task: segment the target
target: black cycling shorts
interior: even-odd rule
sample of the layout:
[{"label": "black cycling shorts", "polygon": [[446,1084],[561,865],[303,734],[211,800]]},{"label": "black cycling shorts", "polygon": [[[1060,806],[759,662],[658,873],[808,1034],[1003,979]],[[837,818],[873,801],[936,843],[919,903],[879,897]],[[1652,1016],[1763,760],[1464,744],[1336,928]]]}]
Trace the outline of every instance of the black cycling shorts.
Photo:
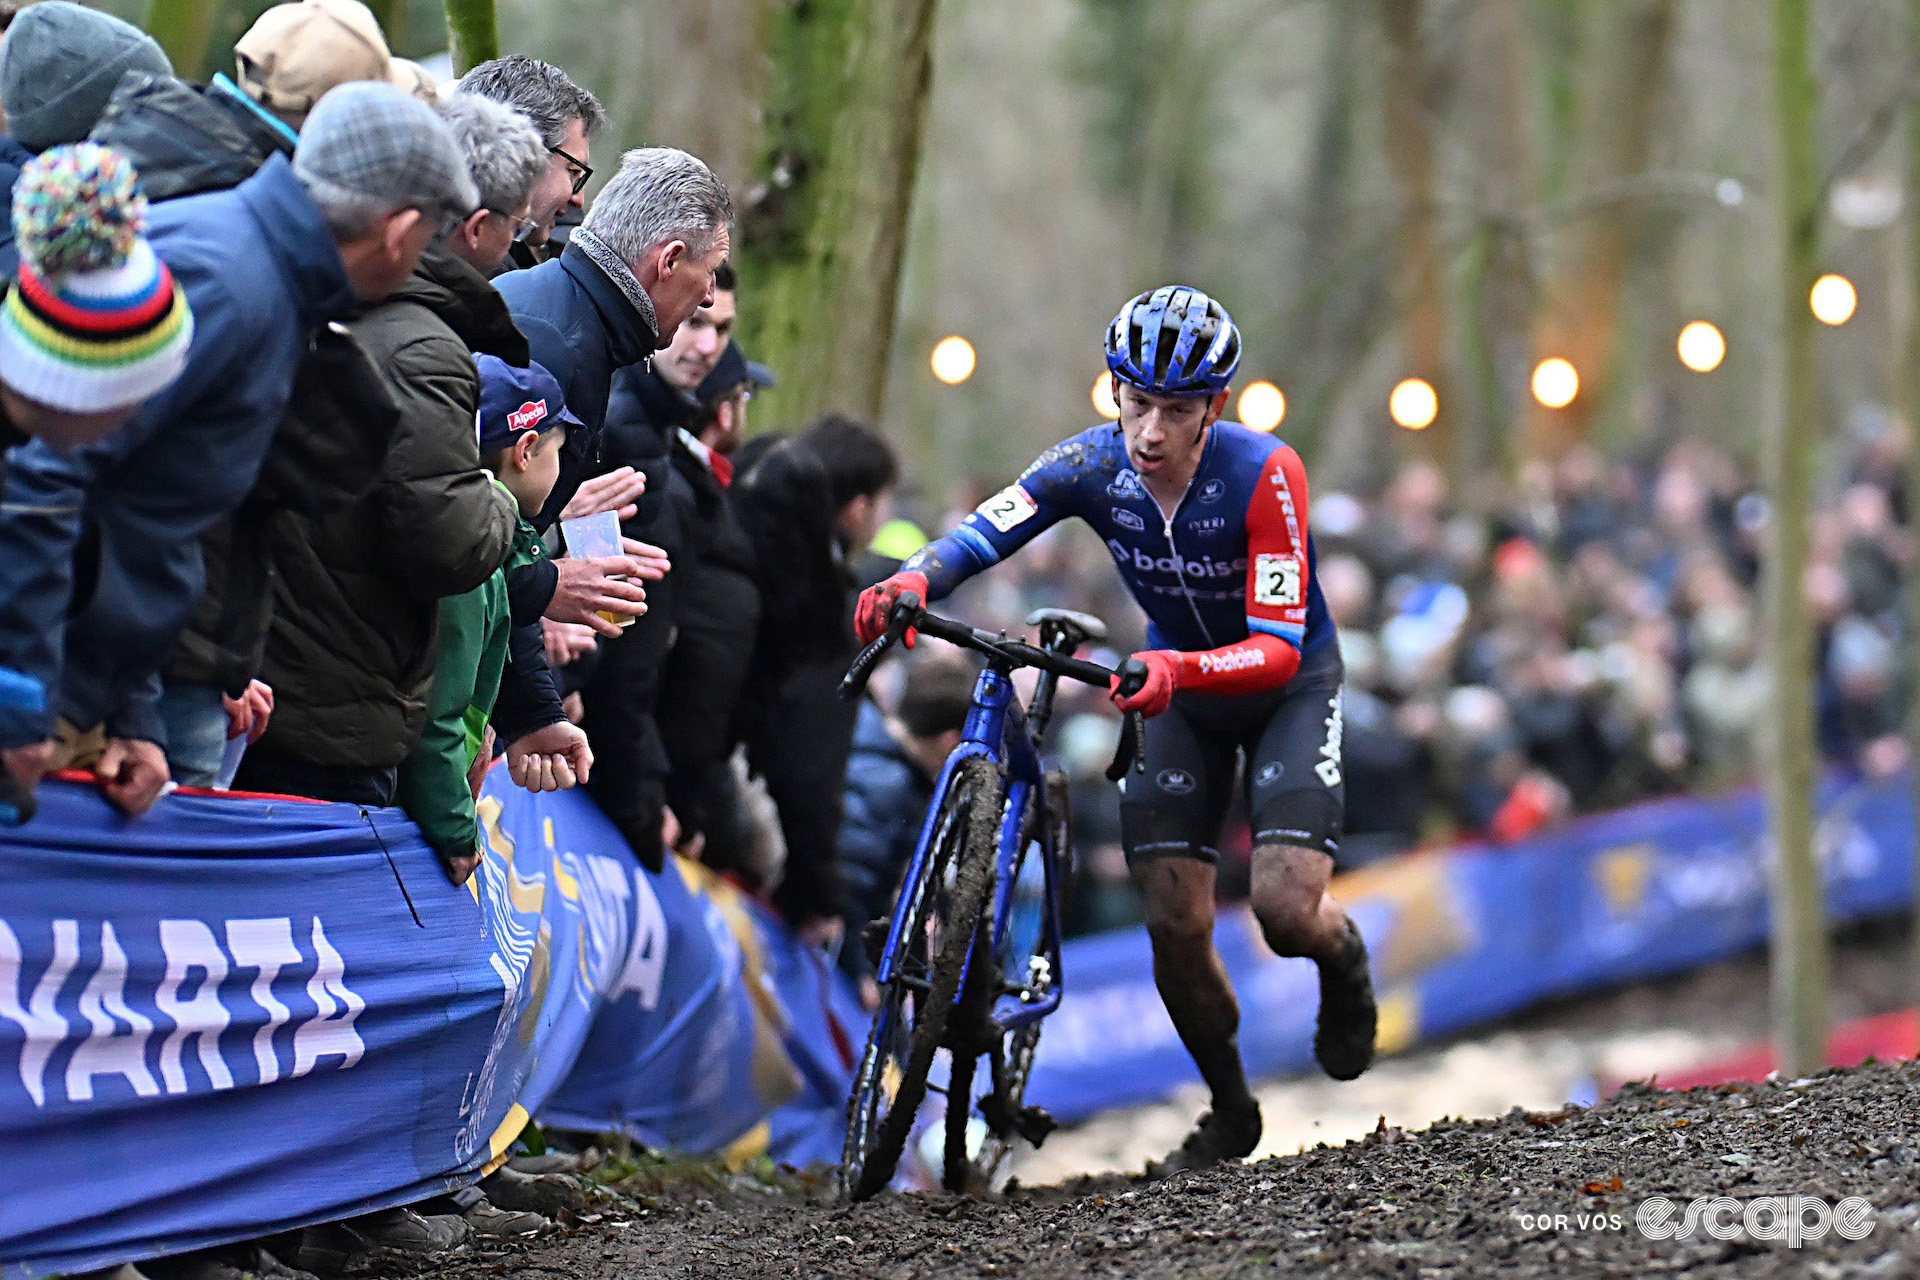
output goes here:
[{"label": "black cycling shorts", "polygon": [[1218,861],[1217,839],[1228,809],[1237,767],[1242,759],[1254,845],[1286,844],[1336,856],[1344,818],[1340,694],[1343,672],[1336,647],[1330,643],[1308,656],[1296,677],[1282,689],[1255,695],[1225,696],[1183,692],[1175,696],[1168,711],[1146,722],[1144,772],[1129,772],[1122,784],[1122,839],[1129,860],[1171,856]]}]

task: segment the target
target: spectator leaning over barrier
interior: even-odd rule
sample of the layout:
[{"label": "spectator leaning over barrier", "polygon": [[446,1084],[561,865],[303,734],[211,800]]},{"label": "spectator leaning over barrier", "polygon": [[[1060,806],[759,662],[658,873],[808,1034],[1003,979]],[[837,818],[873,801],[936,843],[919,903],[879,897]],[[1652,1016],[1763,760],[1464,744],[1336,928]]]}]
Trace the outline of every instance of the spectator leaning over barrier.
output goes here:
[{"label": "spectator leaning over barrier", "polygon": [[[536,526],[550,524],[570,502],[598,455],[598,436],[615,370],[646,358],[712,295],[714,278],[727,256],[731,203],[725,188],[703,162],[681,151],[657,148],[630,152],[558,259],[496,281],[528,337],[534,357],[554,373],[583,424],[563,461],[562,479]],[[647,777],[639,751],[658,751],[657,741],[639,744],[614,724],[600,741],[622,755],[613,763],[615,781],[607,783],[609,761],[602,759],[595,792],[650,867],[660,865],[658,784],[642,793]],[[639,573],[640,562],[560,561],[542,586],[546,618],[594,626],[604,634],[618,631],[594,612],[608,607],[632,615],[645,594],[633,583],[609,581],[607,572]],[[651,555],[655,580],[665,569],[657,550],[629,540],[627,550]],[[616,493],[605,500],[615,510],[632,500]],[[522,589],[516,584],[516,619]],[[589,514],[576,505],[569,514]]]},{"label": "spectator leaning over barrier", "polygon": [[532,198],[529,216],[532,226],[512,244],[498,266],[501,271],[537,265],[558,217],[567,209],[584,207],[583,190],[593,171],[590,167],[590,137],[605,124],[606,114],[597,99],[553,64],[518,54],[481,63],[470,70],[460,81],[459,91],[478,94],[515,108],[532,119],[541,132],[549,157],[548,167]]},{"label": "spectator leaning over barrier", "polygon": [[[148,397],[163,390],[183,369],[192,333],[192,317],[184,293],[142,234],[146,210],[132,166],[114,152],[89,144],[57,147],[27,161],[13,190],[10,220],[22,253],[17,274],[0,306],[0,489],[4,488],[6,450],[37,438],[62,451],[92,445],[124,424]],[[46,690],[37,680],[0,667],[0,702],[26,709],[44,708]],[[22,783],[0,768],[0,822],[24,821],[32,807],[14,787]]]},{"label": "spectator leaning over barrier", "polygon": [[[169,77],[173,70],[165,53],[150,36],[118,17],[63,0],[46,0],[20,11],[0,43],[0,105],[4,106],[8,133],[0,139],[0,182],[10,194],[24,161],[49,147],[86,140],[122,76],[132,71]],[[13,275],[17,261],[12,229],[0,224],[0,277]]]},{"label": "spectator leaning over barrier", "polygon": [[391,62],[376,18],[359,0],[304,0],[267,9],[236,45],[236,79],[218,73],[204,89],[160,71],[127,75],[119,82],[91,134],[92,140],[116,147],[136,163],[149,198],[158,201],[239,185],[275,153],[292,155],[302,123],[318,99],[342,83],[389,79]]},{"label": "spectator leaning over barrier", "polygon": [[[266,734],[244,759],[238,781],[246,789],[376,805],[392,803],[397,769],[421,732],[436,659],[439,601],[480,587],[507,558],[517,520],[511,497],[484,474],[473,432],[481,384],[472,356],[481,353],[524,365],[527,344],[479,267],[496,255],[545,165],[546,154],[530,121],[497,103],[464,94],[450,96],[442,110],[477,188],[479,207],[423,253],[418,268],[392,296],[347,326],[365,360],[368,398],[388,397],[397,410],[377,481],[363,498],[318,518],[271,517],[266,528],[274,575],[272,612],[261,675],[276,694],[276,712]],[[312,431],[339,412],[343,396],[334,388],[294,405],[288,420],[318,416],[301,429]]]},{"label": "spectator leaning over barrier", "polygon": [[[151,213],[150,239],[186,292],[196,327],[182,377],[98,446],[65,454],[37,441],[13,452],[0,521],[0,663],[40,679],[54,700],[53,714],[0,713],[0,743],[12,768],[31,779],[51,763],[95,763],[112,801],[131,815],[146,811],[167,781],[165,731],[156,710],[160,670],[203,585],[199,537],[247,496],[285,411],[299,359],[315,324],[392,293],[411,272],[441,222],[467,216],[478,202],[452,137],[433,113],[387,84],[337,88],[316,108],[292,164],[277,156],[239,188],[159,205]],[[74,556],[89,521],[99,533],[99,565],[91,600],[74,601]],[[69,725],[66,750],[54,755],[55,713]]]},{"label": "spectator leaning over barrier", "polygon": [[[400,769],[399,799],[435,851],[454,884],[464,883],[481,859],[481,846],[474,802],[491,755],[486,729],[506,659],[511,620],[503,568],[474,590],[440,602],[440,639],[425,730]],[[523,562],[539,556],[538,537],[526,518],[540,509],[559,473],[559,458],[566,431],[578,421],[568,412],[558,383],[539,365],[517,369],[484,354],[477,359],[480,377],[479,450],[486,467],[516,502],[518,515],[512,559]],[[591,756],[583,758],[582,781],[591,765]]]}]

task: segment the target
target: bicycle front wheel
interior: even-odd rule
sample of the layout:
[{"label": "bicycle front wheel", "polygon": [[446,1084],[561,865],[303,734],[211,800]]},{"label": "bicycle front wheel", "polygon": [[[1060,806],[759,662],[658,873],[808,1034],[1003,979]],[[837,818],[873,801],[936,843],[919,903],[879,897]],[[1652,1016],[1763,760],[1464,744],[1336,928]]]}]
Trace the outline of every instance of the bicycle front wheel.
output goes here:
[{"label": "bicycle front wheel", "polygon": [[851,1094],[841,1176],[843,1194],[850,1200],[865,1200],[884,1188],[893,1176],[927,1086],[927,1076],[946,1031],[976,928],[989,904],[1002,802],[1001,776],[994,762],[973,756],[960,764],[941,803],[927,860],[914,882],[904,887],[895,915],[905,922],[890,981],[885,985]]}]

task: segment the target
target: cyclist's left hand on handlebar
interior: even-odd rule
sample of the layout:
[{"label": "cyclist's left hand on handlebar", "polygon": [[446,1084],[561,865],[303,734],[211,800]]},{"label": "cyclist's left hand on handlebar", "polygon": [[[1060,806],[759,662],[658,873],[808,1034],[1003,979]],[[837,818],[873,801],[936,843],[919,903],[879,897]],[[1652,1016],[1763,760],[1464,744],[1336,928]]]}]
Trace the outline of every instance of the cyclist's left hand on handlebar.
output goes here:
[{"label": "cyclist's left hand on handlebar", "polygon": [[[916,571],[902,571],[862,593],[855,610],[855,628],[858,639],[864,646],[878,639],[886,632],[892,608],[902,594],[911,590],[925,602],[928,589],[928,581],[925,575]],[[912,648],[917,638],[917,630],[909,629],[903,637],[906,647]]]},{"label": "cyclist's left hand on handlebar", "polygon": [[1124,695],[1120,693],[1121,676],[1115,675],[1111,687],[1113,700],[1123,712],[1137,711],[1149,717],[1157,716],[1167,709],[1178,686],[1178,655],[1169,650],[1140,651],[1132,656],[1147,668],[1148,675],[1145,683],[1138,691]]}]

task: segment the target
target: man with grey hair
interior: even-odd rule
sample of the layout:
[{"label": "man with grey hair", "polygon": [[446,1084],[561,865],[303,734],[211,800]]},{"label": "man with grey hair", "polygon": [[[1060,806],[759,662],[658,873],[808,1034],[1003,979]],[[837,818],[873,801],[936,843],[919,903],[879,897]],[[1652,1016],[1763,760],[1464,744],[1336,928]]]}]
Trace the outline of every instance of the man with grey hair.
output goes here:
[{"label": "man with grey hair", "polygon": [[480,206],[448,236],[447,245],[453,252],[482,272],[491,272],[507,254],[510,245],[534,229],[529,209],[536,187],[546,174],[549,158],[538,128],[523,112],[473,93],[457,92],[444,99],[439,110],[467,156],[469,170],[478,188]]},{"label": "man with grey hair", "polygon": [[[322,322],[384,297],[405,279],[443,218],[465,216],[478,201],[452,136],[433,112],[390,86],[360,83],[333,91],[314,109],[293,162],[277,156],[232,190],[169,201],[151,209],[149,238],[194,308],[196,329],[183,376],[123,427],[95,447],[64,453],[36,444],[12,453],[0,519],[0,664],[36,676],[51,695],[47,711],[0,714],[0,742],[16,775],[33,775],[53,762],[56,719],[68,744],[57,763],[94,767],[111,802],[132,816],[146,812],[168,781],[167,730],[157,710],[161,669],[204,584],[200,537],[246,498],[281,423],[309,333]],[[71,619],[74,551],[89,523],[100,535],[100,589]]]},{"label": "man with grey hair", "polygon": [[[586,449],[565,459],[560,483],[545,515],[551,518],[567,503],[599,452],[599,437],[616,371],[635,365],[666,343],[696,309],[713,301],[714,276],[728,256],[731,203],[724,186],[703,162],[680,150],[653,148],[629,152],[558,260],[498,280],[537,358],[563,382],[571,408],[589,427],[577,432]],[[664,758],[646,690],[657,676],[668,619],[664,610],[606,645],[595,687],[614,686],[639,696],[602,697],[588,715],[601,758],[593,776],[595,795],[649,867],[662,862],[659,828]],[[635,540],[661,543],[668,478],[664,447],[624,531]],[[555,603],[563,602],[570,585],[564,560]],[[631,461],[635,451],[622,449],[622,461]]]},{"label": "man with grey hair", "polygon": [[590,136],[605,124],[605,112],[598,100],[555,65],[517,53],[477,65],[462,78],[458,91],[478,95],[515,108],[529,117],[541,133],[548,156],[548,167],[532,197],[530,216],[534,225],[527,236],[516,242],[510,268],[533,266],[539,259],[531,252],[545,245],[558,216],[570,206],[583,207],[583,190],[593,171],[590,165]]}]

